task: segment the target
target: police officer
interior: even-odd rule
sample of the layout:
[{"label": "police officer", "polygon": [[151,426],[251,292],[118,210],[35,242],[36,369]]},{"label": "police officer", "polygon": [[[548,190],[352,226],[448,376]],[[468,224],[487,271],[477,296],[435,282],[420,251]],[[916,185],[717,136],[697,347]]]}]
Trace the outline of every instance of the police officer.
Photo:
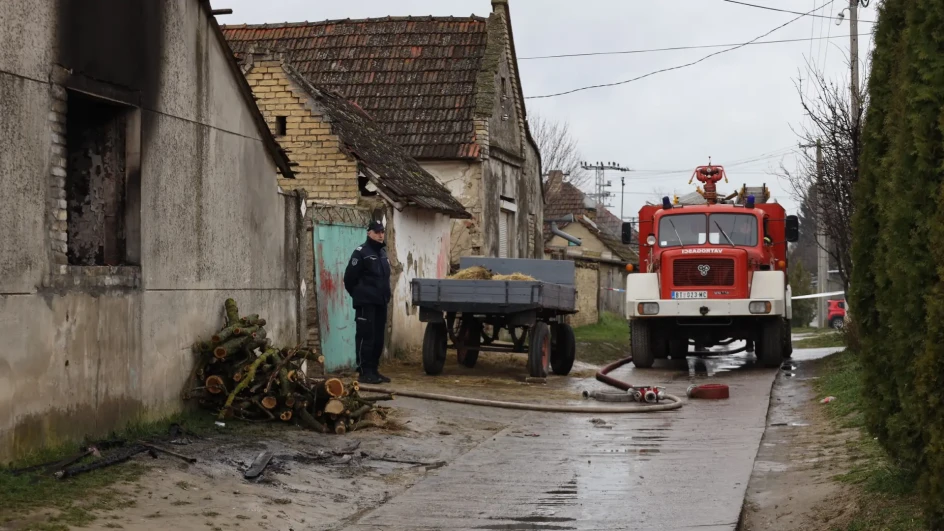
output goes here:
[{"label": "police officer", "polygon": [[379,363],[383,348],[388,304],[391,298],[390,277],[390,267],[385,247],[385,229],[380,221],[372,221],[368,227],[368,237],[365,243],[355,249],[347,266],[344,276],[344,287],[352,298],[355,311],[356,327],[356,359],[361,382],[373,384],[391,381],[378,372]]}]

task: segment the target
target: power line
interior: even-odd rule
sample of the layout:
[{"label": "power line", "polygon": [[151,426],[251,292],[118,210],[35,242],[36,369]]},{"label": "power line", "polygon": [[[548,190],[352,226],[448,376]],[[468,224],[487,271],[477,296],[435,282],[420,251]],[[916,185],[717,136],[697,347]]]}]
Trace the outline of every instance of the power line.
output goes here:
[{"label": "power line", "polygon": [[[803,13],[796,11],[787,10],[743,2],[735,0],[722,0],[726,2],[751,7],[767,10],[792,14],[797,14],[803,16],[808,16],[826,19],[843,20],[843,17],[837,17],[813,14],[809,13]],[[867,21],[861,20],[858,22],[875,23],[874,21]]]},{"label": "power line", "polygon": [[[593,52],[526,57],[518,58],[519,61],[526,60],[536,60],[595,56],[633,54],[686,50],[714,48],[736,46],[740,43],[729,43],[727,44],[715,44],[701,45],[681,46],[661,48],[598,52]],[[747,43],[744,45],[758,45],[800,42],[813,41],[840,38],[848,38],[850,35],[840,35],[829,37],[819,37],[788,39],[765,41]],[[860,36],[866,36],[871,34],[860,34]]]},{"label": "power line", "polygon": [[[681,65],[666,68],[655,71],[630,79],[617,82],[587,86],[569,90],[564,92],[535,96],[529,96],[524,99],[542,99],[566,95],[586,90],[615,86],[621,85],[640,80],[657,74],[680,69],[700,63],[712,57],[738,49],[745,46],[749,45],[802,18],[803,14],[751,40],[733,47],[710,54],[695,61]],[[828,5],[830,5],[836,0],[830,0],[828,3],[812,10],[809,13],[822,9]]]}]

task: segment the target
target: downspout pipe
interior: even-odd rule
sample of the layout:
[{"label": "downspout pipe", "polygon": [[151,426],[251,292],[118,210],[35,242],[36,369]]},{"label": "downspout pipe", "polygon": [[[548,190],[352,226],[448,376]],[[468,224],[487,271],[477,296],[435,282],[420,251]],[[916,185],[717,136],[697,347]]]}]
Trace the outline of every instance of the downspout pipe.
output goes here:
[{"label": "downspout pipe", "polygon": [[564,217],[552,220],[545,220],[550,222],[551,226],[551,233],[564,239],[578,246],[582,245],[582,241],[579,239],[562,231],[557,225],[558,222],[571,223],[575,221],[574,217],[571,213]]}]

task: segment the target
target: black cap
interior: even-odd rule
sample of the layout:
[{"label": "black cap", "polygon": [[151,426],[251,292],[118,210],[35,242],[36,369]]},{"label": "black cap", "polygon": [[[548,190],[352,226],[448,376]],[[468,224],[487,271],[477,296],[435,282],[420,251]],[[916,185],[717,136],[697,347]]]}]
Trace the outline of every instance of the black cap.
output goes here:
[{"label": "black cap", "polygon": [[369,225],[368,226],[368,231],[379,232],[384,232],[385,230],[383,224],[379,221],[371,221]]}]

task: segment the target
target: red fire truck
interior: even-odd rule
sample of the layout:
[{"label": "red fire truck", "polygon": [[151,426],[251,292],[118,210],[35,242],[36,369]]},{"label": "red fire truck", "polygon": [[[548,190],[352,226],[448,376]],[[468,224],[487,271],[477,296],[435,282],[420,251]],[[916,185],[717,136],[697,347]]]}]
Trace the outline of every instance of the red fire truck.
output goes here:
[{"label": "red fire truck", "polygon": [[[766,367],[776,367],[792,354],[791,331],[791,291],[787,279],[787,243],[798,241],[798,217],[787,216],[783,207],[770,199],[768,187],[746,187],[726,197],[719,197],[715,183],[727,178],[723,166],[709,164],[695,169],[692,177],[705,185],[684,202],[664,197],[661,205],[646,205],[639,212],[639,272],[627,276],[626,311],[630,324],[633,361],[636,367],[649,368],[657,358],[684,358],[691,344],[706,355],[709,348],[743,339],[746,343],[740,350],[755,351],[759,362]],[[633,235],[632,225],[626,222],[623,226],[623,241],[629,243]]]}]

